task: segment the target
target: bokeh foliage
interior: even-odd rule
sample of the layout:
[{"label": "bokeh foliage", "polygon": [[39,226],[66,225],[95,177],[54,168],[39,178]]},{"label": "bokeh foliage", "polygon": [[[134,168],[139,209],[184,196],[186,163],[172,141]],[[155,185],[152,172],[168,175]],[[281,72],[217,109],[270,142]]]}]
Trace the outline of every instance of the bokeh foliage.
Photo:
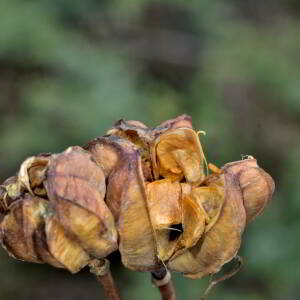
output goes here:
[{"label": "bokeh foliage", "polygon": [[[42,152],[59,152],[71,145],[81,145],[90,139],[103,134],[118,119],[138,119],[151,126],[182,113],[191,114],[195,128],[207,131],[207,135],[201,138],[208,160],[220,166],[229,161],[239,160],[242,154],[250,154],[256,157],[260,165],[274,176],[277,187],[273,203],[246,231],[240,254],[245,257],[246,266],[237,276],[220,285],[211,295],[210,299],[240,299],[249,300],[272,299],[299,299],[300,257],[299,235],[300,187],[298,182],[300,142],[300,6],[297,0],[276,1],[198,0],[149,1],[43,0],[0,0],[0,181],[16,172],[21,161],[30,155]],[[100,288],[87,271],[73,276],[46,266],[24,263],[12,260],[0,249],[0,300],[19,299],[101,299]],[[151,286],[148,274],[133,273],[121,267],[117,256],[113,256],[113,270],[125,299],[159,299],[158,292]],[[198,299],[209,280],[191,281],[174,274],[175,283],[180,299]]]}]

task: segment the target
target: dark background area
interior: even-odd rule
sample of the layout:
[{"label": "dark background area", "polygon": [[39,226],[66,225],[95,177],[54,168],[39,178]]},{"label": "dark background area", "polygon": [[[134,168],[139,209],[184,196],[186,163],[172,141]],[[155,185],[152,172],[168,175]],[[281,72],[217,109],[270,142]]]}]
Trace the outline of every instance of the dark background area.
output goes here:
[{"label": "dark background area", "polygon": [[[273,201],[263,216],[259,217],[247,228],[240,253],[245,259],[245,266],[239,274],[215,288],[208,298],[228,300],[299,299],[300,254],[300,197],[299,172],[300,164],[300,5],[298,0],[272,1],[245,0],[135,1],[57,0],[45,1],[0,0],[0,182],[17,172],[20,163],[28,156],[43,152],[60,152],[70,145],[82,145],[92,138],[102,135],[117,119],[136,119],[152,126],[183,113],[191,115],[195,129],[207,131],[202,141],[207,160],[221,166],[227,162],[241,159],[241,155],[250,154],[257,158],[259,164],[273,176],[276,182],[276,191]],[[0,248],[0,300],[60,300],[104,299],[99,286],[86,269],[76,275],[44,265],[36,265],[13,260]],[[131,272],[122,267],[117,256],[113,256],[113,272],[124,299],[159,299],[159,294],[151,284],[149,274]],[[179,299],[199,299],[210,278],[195,281],[183,278],[180,274],[173,274]]]}]

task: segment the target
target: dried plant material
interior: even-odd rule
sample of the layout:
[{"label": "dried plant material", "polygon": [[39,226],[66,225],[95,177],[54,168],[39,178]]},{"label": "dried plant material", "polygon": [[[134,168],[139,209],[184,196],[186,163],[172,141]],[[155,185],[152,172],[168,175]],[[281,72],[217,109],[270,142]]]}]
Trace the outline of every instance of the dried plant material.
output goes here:
[{"label": "dried plant material", "polygon": [[21,185],[18,180],[18,176],[12,176],[5,180],[1,186],[0,184],[0,213],[5,213],[10,207],[14,201],[18,199],[21,195]]},{"label": "dried plant material", "polygon": [[[157,180],[160,175],[167,177],[173,176],[175,179],[182,178],[185,174],[189,181],[193,181],[202,180],[203,173],[197,174],[198,168],[203,169],[204,154],[196,132],[192,128],[191,117],[183,115],[174,119],[169,120],[154,128],[148,128],[142,123],[135,121],[128,121],[120,120],[115,124],[113,128],[108,131],[107,134],[121,137],[133,143],[138,150],[142,160],[142,169],[146,180],[153,180],[152,175]],[[174,153],[171,155],[167,155],[162,159],[162,163],[167,169],[160,170],[159,165],[160,159],[157,155],[157,149],[158,143],[163,142],[160,147],[162,156],[166,153],[167,141],[164,140],[172,140]],[[185,163],[186,161],[191,168],[186,167]],[[167,136],[173,132],[173,137]],[[192,162],[198,160],[194,166]],[[179,145],[181,140],[183,142],[182,146]],[[159,172],[162,171],[164,175]]]},{"label": "dried plant material", "polygon": [[[9,207],[13,202],[21,197],[26,191],[32,194],[32,195],[45,196],[46,192],[42,184],[45,177],[45,174],[48,162],[47,158],[40,156],[36,157],[31,157],[27,159],[22,163],[19,171],[17,176],[9,177],[0,187],[1,191],[0,200],[0,209],[1,207],[5,210],[9,209]],[[33,193],[32,189],[36,189]]]},{"label": "dried plant material", "polygon": [[116,286],[111,273],[110,270],[110,264],[108,260],[107,259],[103,259],[99,260],[94,259],[89,263],[90,271],[90,272],[94,274],[96,278],[101,284],[107,297],[107,299],[114,300],[120,300],[120,297]]},{"label": "dried plant material", "polygon": [[162,261],[168,260],[173,254],[178,244],[179,238],[182,232],[179,224],[182,224],[181,191],[180,182],[173,183],[168,180],[160,180],[147,184],[147,200],[150,216],[152,226],[154,230],[157,248],[157,256]]},{"label": "dried plant material", "polygon": [[32,190],[32,188],[38,187],[43,181],[45,174],[45,170],[48,164],[49,160],[49,159],[42,157],[37,156],[39,157],[31,157],[25,160],[22,164],[20,168],[18,176],[18,180],[25,189],[33,195],[34,194]]},{"label": "dried plant material", "polygon": [[219,180],[215,183],[211,183],[210,186],[205,186],[193,189],[191,195],[193,199],[201,208],[206,221],[206,225],[205,232],[209,231],[214,225],[217,221],[221,212],[225,198],[224,184],[222,180]]},{"label": "dried plant material", "polygon": [[22,223],[23,215],[23,202],[19,202],[14,204],[11,208],[11,213],[5,216],[4,220],[2,221],[1,228],[1,236],[2,240],[1,241],[2,245],[8,252],[12,257],[23,260],[31,262],[40,262],[35,253],[34,249],[27,244],[27,237],[24,233],[23,228],[23,221]]},{"label": "dried plant material", "polygon": [[[222,198],[208,196],[213,201],[211,206],[207,203],[200,201],[207,200],[202,196],[210,190],[204,189],[204,193],[196,191],[196,198],[202,206],[209,219],[211,214],[214,224],[205,233],[196,245],[170,260],[168,267],[177,271],[183,272],[185,276],[192,278],[200,278],[204,276],[218,272],[224,264],[232,259],[236,254],[240,246],[241,238],[245,225],[245,212],[242,201],[240,201],[241,195],[238,185],[232,177],[221,174],[221,182],[224,182],[225,187],[224,200],[224,204],[222,205]],[[222,206],[221,212],[215,211],[214,207],[220,207],[220,203]],[[216,183],[212,182],[210,186],[217,186],[220,182],[219,178]],[[197,188],[196,190],[201,190],[201,188]],[[214,189],[211,190],[215,193]]]},{"label": "dried plant material", "polygon": [[224,175],[225,187],[225,198],[223,206],[217,221],[205,235],[200,249],[196,247],[191,250],[201,268],[198,273],[188,275],[188,277],[195,278],[200,278],[204,276],[218,272],[224,264],[228,262],[235,257],[240,246],[242,236],[245,226],[246,216],[242,201],[241,200],[241,192],[239,188],[239,185],[235,178],[225,173]]},{"label": "dried plant material", "polygon": [[[17,197],[9,208],[7,206],[7,213],[1,225],[2,244],[16,257],[24,260],[38,262],[45,262],[57,267],[63,267],[68,269],[73,273],[78,271],[88,263],[92,256],[101,258],[106,256],[117,248],[117,233],[113,216],[104,201],[106,191],[105,178],[102,170],[94,160],[91,154],[79,147],[72,147],[61,154],[45,157],[32,157],[24,162],[17,177],[5,183],[4,187],[7,192],[6,197]],[[44,190],[45,199],[38,197],[40,189]]]},{"label": "dried plant material", "polygon": [[56,260],[60,263],[71,272],[75,273],[82,269],[83,267],[87,265],[90,259],[89,255],[85,252],[83,248],[70,236],[68,236],[59,222],[54,216],[52,216],[46,219],[46,224],[45,231],[47,239],[47,243],[50,252]]},{"label": "dried plant material", "polygon": [[186,128],[179,128],[174,130],[168,131],[160,136],[155,141],[155,151],[158,162],[157,161],[158,169],[158,174],[166,178],[180,181],[184,176],[187,182],[196,183],[200,183],[204,178],[204,156],[198,136],[192,129]]},{"label": "dried plant material", "polygon": [[3,245],[11,255],[19,259],[39,263],[46,262],[56,267],[63,267],[52,255],[48,250],[48,246],[45,245],[44,238],[45,237],[44,228],[45,223],[44,220],[47,215],[52,214],[49,206],[49,202],[43,199],[26,194],[23,199],[21,199],[13,204],[10,210],[10,213],[6,215],[1,225],[2,239],[2,243]]},{"label": "dried plant material", "polygon": [[154,131],[150,129],[144,124],[140,122],[131,120],[129,121],[119,120],[107,133],[108,135],[120,137],[133,143],[138,151],[141,158],[142,164],[142,169],[145,180],[153,180],[152,174],[151,165],[151,155],[149,150],[149,146],[153,141],[155,137],[154,135]]},{"label": "dried plant material", "polygon": [[117,235],[114,224],[113,222],[111,227],[109,222],[105,222],[95,214],[79,206],[75,205],[68,201],[60,199],[55,205],[55,209],[60,223],[78,240],[80,245],[92,256],[100,258],[105,257],[117,248]]},{"label": "dried plant material", "polygon": [[42,199],[38,197],[33,197],[29,194],[25,194],[23,201],[18,202],[23,205],[23,230],[27,245],[28,251],[32,251],[40,263],[44,262],[56,267],[61,268],[65,267],[53,256],[49,250],[49,247],[46,241],[47,239],[45,229],[46,218],[53,216],[53,210],[49,202],[49,201]]},{"label": "dried plant material", "polygon": [[[247,169],[239,175],[240,185],[243,193],[244,203],[243,201],[246,212],[247,218],[247,223],[251,222],[255,217],[262,213],[266,206],[270,201],[274,192],[275,186],[274,182],[270,175],[268,174],[262,169],[258,167],[255,159],[254,160],[256,165],[252,168]],[[247,161],[249,164],[250,162],[248,159]]]},{"label": "dried plant material", "polygon": [[70,201],[93,212],[100,217],[104,215],[106,212],[110,213],[103,201],[106,191],[105,178],[102,170],[92,158],[90,154],[79,147],[70,147],[60,155],[54,155],[51,160],[47,173],[47,178],[44,183],[46,187],[48,196],[53,201],[58,201],[62,199]]},{"label": "dried plant material", "polygon": [[219,283],[230,278],[239,272],[240,270],[243,266],[243,261],[242,257],[238,256],[237,256],[233,259],[237,260],[237,264],[234,269],[233,269],[229,272],[219,278],[212,280],[209,284],[202,296],[201,300],[205,300],[207,295],[208,295],[212,288]]},{"label": "dried plant material", "polygon": [[90,154],[78,147],[71,147],[61,154],[53,157],[47,173],[47,178],[44,183],[45,184],[48,196],[54,203],[58,219],[80,242],[85,247],[94,255],[99,258],[104,257],[113,251],[117,249],[117,234],[113,216],[104,201],[106,191],[105,178],[103,171],[94,160]]},{"label": "dried plant material", "polygon": [[181,272],[185,276],[195,279],[217,273],[223,265],[236,257],[242,241],[242,235],[246,225],[262,212],[271,199],[275,186],[272,178],[258,166],[256,160],[250,156],[243,160],[227,164],[221,169],[211,163],[207,167],[212,173],[204,172],[206,162],[197,131],[193,130],[190,117],[184,115],[165,122],[154,128],[149,128],[139,121],[118,121],[108,132],[106,136],[94,139],[84,147],[71,147],[59,154],[33,156],[24,161],[17,176],[7,179],[0,187],[0,239],[4,248],[15,258],[38,263],[47,263],[53,266],[67,269],[74,274],[87,265],[93,267],[93,262],[103,262],[106,256],[118,249],[124,266],[135,271],[148,271],[155,275],[164,266],[171,271]]},{"label": "dried plant material", "polygon": [[206,217],[204,212],[200,205],[190,196],[187,196],[182,199],[182,218],[183,230],[184,228],[181,244],[183,244],[185,249],[193,247],[199,240],[204,232],[205,228],[205,221]]},{"label": "dried plant material", "polygon": [[158,126],[154,128],[154,131],[158,133],[156,134],[160,134],[165,131],[178,128],[188,128],[193,129],[192,122],[192,118],[189,116],[184,114],[172,119],[168,120],[164,122]]},{"label": "dried plant material", "polygon": [[[112,137],[100,138],[89,143],[85,148],[89,150],[98,164],[103,166],[104,174],[106,174],[107,185],[106,202],[115,219],[119,237],[119,249],[123,264],[130,269],[142,271],[152,270],[158,262],[156,254],[156,247],[153,227],[152,229],[146,197],[145,183],[142,167],[142,162],[138,149],[133,143],[118,136],[110,136]],[[114,169],[109,171],[106,168],[110,169],[110,165],[102,161],[102,153],[108,153],[107,149],[111,150],[110,155],[115,158]]]},{"label": "dried plant material", "polygon": [[109,142],[111,141],[105,138],[99,138],[90,142],[86,147],[86,148],[92,155],[95,160],[101,168],[104,174],[105,178],[106,178],[114,171],[119,160],[119,155],[117,143]]},{"label": "dried plant material", "polygon": [[232,174],[238,178],[242,192],[243,202],[246,211],[247,219],[247,224],[253,220],[257,216],[262,213],[262,212],[271,199],[275,189],[275,184],[271,176],[262,169],[257,165],[257,161],[251,156],[246,156],[250,158],[226,164],[223,168],[228,173]]},{"label": "dried plant material", "polygon": [[120,139],[113,141],[113,142],[119,153],[119,161],[113,173],[109,176],[108,180],[106,201],[108,206],[115,216],[119,237],[119,248],[121,255],[123,264],[131,269],[143,271],[150,270],[157,264],[155,241],[151,224],[146,198],[146,194],[142,169],[142,163],[137,149],[130,142]]},{"label": "dried plant material", "polygon": [[215,165],[211,163],[208,164],[208,169],[214,173],[215,174],[221,174],[222,172],[222,170],[220,169]]},{"label": "dried plant material", "polygon": [[[60,155],[53,156],[48,170],[47,177],[44,183],[47,191],[48,197],[53,201],[57,219],[70,234],[75,237],[78,242],[70,248],[71,250],[76,246],[76,252],[82,248],[95,257],[100,258],[104,257],[113,251],[117,249],[117,234],[113,217],[104,200],[106,190],[104,173],[89,153],[78,147],[71,147]],[[75,272],[78,268],[72,266],[68,268]],[[85,256],[77,254],[86,262]]]}]

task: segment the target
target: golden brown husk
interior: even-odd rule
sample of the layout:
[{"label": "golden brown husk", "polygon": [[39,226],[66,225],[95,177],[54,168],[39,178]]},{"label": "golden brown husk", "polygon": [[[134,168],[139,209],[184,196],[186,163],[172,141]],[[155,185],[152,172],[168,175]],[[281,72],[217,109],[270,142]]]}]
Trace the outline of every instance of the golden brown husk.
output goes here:
[{"label": "golden brown husk", "polygon": [[57,267],[67,268],[73,273],[77,272],[86,265],[93,257],[102,258],[117,249],[117,234],[113,216],[104,201],[106,191],[105,178],[102,170],[88,152],[79,147],[71,147],[61,154],[44,157],[42,156],[32,157],[24,161],[15,180],[4,183],[5,192],[3,197],[10,201],[1,224],[1,230],[2,244],[12,256],[23,260],[41,263],[45,262]]},{"label": "golden brown husk", "polygon": [[110,129],[105,137],[98,138],[90,142],[83,148],[71,147],[61,154],[49,155],[41,155],[29,158],[21,165],[18,175],[7,180],[0,187],[0,210],[4,215],[0,228],[0,237],[2,244],[10,254],[17,258],[38,263],[48,263],[56,267],[66,268],[73,273],[77,272],[95,258],[102,258],[119,248],[123,264],[130,269],[140,271],[153,271],[165,264],[170,270],[181,272],[187,277],[198,278],[218,272],[222,266],[236,256],[241,244],[245,226],[264,210],[274,191],[274,180],[258,166],[256,160],[251,158],[227,164],[221,170],[210,163],[211,174],[205,174],[205,159],[198,134],[193,130],[190,117],[184,115],[167,121],[155,128],[149,128],[137,121],[119,121]]}]

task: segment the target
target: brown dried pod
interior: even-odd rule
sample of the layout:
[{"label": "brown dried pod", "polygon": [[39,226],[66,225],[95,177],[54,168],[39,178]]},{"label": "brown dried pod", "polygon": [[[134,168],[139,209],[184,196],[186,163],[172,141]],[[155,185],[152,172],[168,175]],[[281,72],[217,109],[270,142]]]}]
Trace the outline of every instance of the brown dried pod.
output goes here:
[{"label": "brown dried pod", "polygon": [[243,200],[244,206],[246,211],[247,223],[251,222],[255,217],[262,213],[262,212],[271,199],[275,189],[275,185],[272,177],[261,168],[258,167],[257,162],[251,155],[248,159],[231,163],[224,166],[224,169],[238,177],[243,196]]},{"label": "brown dried pod", "polygon": [[52,202],[57,218],[66,231],[78,241],[82,248],[94,257],[101,258],[106,256],[113,251],[117,249],[117,234],[113,216],[104,201],[106,190],[105,178],[102,170],[94,160],[91,155],[79,147],[71,147],[60,155],[54,155],[51,159],[47,173],[47,177],[44,182],[47,192],[49,198]]},{"label": "brown dried pod", "polygon": [[271,177],[258,166],[255,159],[252,158],[227,164],[222,169],[222,173],[213,175],[206,178],[205,186],[201,186],[193,189],[191,193],[197,203],[199,203],[205,212],[206,220],[206,225],[205,232],[200,240],[195,246],[180,252],[172,257],[168,264],[169,268],[176,271],[183,272],[185,276],[192,278],[200,278],[204,276],[218,272],[222,266],[236,256],[240,247],[242,235],[246,224],[262,211],[271,198],[274,191],[274,182]]},{"label": "brown dried pod", "polygon": [[[119,121],[102,137],[89,142],[84,148],[72,147],[60,154],[31,157],[22,164],[18,175],[7,180],[0,188],[0,212],[5,214],[0,226],[0,236],[3,245],[11,255],[20,259],[40,263],[46,262],[56,267],[66,268],[74,273],[89,264],[99,279],[107,273],[108,267],[103,259],[117,248],[120,252],[123,264],[131,270],[152,272],[155,284],[160,288],[161,293],[174,291],[168,283],[169,278],[164,268],[182,273],[189,278],[200,278],[207,275],[217,273],[223,265],[235,257],[240,247],[245,226],[261,213],[271,198],[274,191],[274,181],[266,172],[259,168],[255,159],[251,157],[247,159],[227,164],[221,170],[209,163],[212,174],[205,172],[205,159],[198,133],[193,130],[190,117],[184,115],[168,121],[154,128],[149,128],[139,121]],[[111,276],[102,281],[104,286],[114,288]],[[113,299],[119,299],[114,291]]]},{"label": "brown dried pod", "polygon": [[45,262],[56,267],[63,267],[63,265],[58,262],[49,250],[46,239],[45,225],[45,221],[53,215],[53,213],[48,201],[38,197],[34,197],[27,193],[22,197],[11,205],[9,213],[5,216],[1,226],[2,245],[8,252],[12,256],[19,259],[32,262],[41,263]]},{"label": "brown dried pod", "polygon": [[[223,265],[235,257],[240,246],[243,232],[246,224],[255,216],[260,213],[271,198],[274,190],[274,183],[271,177],[256,165],[256,160],[250,159],[228,164],[221,170],[210,176],[206,177],[204,173],[204,155],[196,133],[191,128],[189,120],[185,120],[185,127],[176,126],[176,119],[165,123],[166,127],[160,126],[151,130],[142,125],[130,122],[119,121],[109,133],[126,139],[132,142],[138,150],[142,147],[143,156],[149,158],[149,153],[151,158],[150,167],[154,178],[165,177],[165,180],[157,180],[147,183],[147,202],[151,223],[154,233],[158,259],[166,264],[170,270],[178,271],[191,278],[198,278],[218,272]],[[100,147],[101,141],[88,148],[95,153],[95,147]],[[101,162],[101,150],[96,155]],[[237,167],[244,169],[238,174]],[[178,158],[181,154],[183,158],[182,162]],[[179,183],[182,179],[187,183]]]},{"label": "brown dried pod", "polygon": [[[184,177],[188,183],[199,184],[204,178],[204,156],[201,144],[198,137],[197,133],[193,130],[190,116],[183,115],[174,119],[169,120],[154,128],[148,128],[142,123],[134,121],[125,121],[121,120],[116,123],[113,128],[108,131],[107,134],[121,137],[132,142],[138,150],[142,160],[142,166],[143,170],[148,169],[148,173],[152,173],[154,179],[157,180],[160,176],[179,181]],[[148,180],[150,179],[144,171],[145,179]]]},{"label": "brown dried pod", "polygon": [[[146,199],[145,185],[144,180],[141,157],[137,148],[131,142],[119,137],[105,137],[94,140],[85,147],[90,150],[94,158],[103,169],[107,179],[107,184],[106,201],[107,205],[114,216],[119,236],[119,250],[121,254],[123,264],[130,269],[142,271],[149,271],[153,269],[158,262],[156,255],[156,247]],[[113,164],[104,158],[112,157]]]},{"label": "brown dried pod", "polygon": [[[132,121],[119,121],[113,128],[108,131],[109,136],[96,139],[88,144],[85,148],[90,151],[106,175],[108,184],[107,189],[106,201],[115,218],[119,236],[119,247],[123,264],[130,269],[141,271],[149,271],[154,270],[167,260],[174,253],[177,243],[176,239],[169,238],[170,232],[181,230],[173,226],[182,224],[181,215],[181,187],[178,181],[184,178],[194,184],[203,180],[204,176],[203,166],[204,162],[204,155],[197,135],[191,128],[191,119],[186,116],[182,116],[169,121],[153,129],[149,129],[145,125]],[[149,183],[146,190],[145,182],[159,176],[164,177],[170,181],[156,181]],[[160,197],[161,201],[157,202],[157,194],[165,195]],[[170,193],[166,193],[165,186],[170,187]],[[182,128],[181,125],[188,126]],[[165,208],[160,207],[164,204]]]},{"label": "brown dried pod", "polygon": [[[14,257],[35,262],[45,262],[57,267],[63,267],[68,269],[73,273],[78,271],[87,264],[93,258],[102,258],[106,256],[117,248],[117,233],[115,227],[114,218],[104,202],[104,198],[106,190],[105,178],[101,168],[97,164],[89,153],[79,147],[73,147],[58,155],[32,157],[24,161],[16,178],[10,183],[4,185],[7,195],[3,195],[14,200],[7,210],[1,225],[2,244]],[[41,194],[45,198],[40,198]]]},{"label": "brown dried pod", "polygon": [[246,217],[241,197],[241,193],[237,182],[224,174],[213,179],[207,186],[203,186],[193,189],[191,195],[201,208],[205,219],[205,229],[203,235],[196,245],[177,254],[168,263],[169,268],[184,273],[185,276],[192,278],[200,278],[204,276],[218,272],[223,265],[235,257],[240,246],[242,234],[244,230]]}]

